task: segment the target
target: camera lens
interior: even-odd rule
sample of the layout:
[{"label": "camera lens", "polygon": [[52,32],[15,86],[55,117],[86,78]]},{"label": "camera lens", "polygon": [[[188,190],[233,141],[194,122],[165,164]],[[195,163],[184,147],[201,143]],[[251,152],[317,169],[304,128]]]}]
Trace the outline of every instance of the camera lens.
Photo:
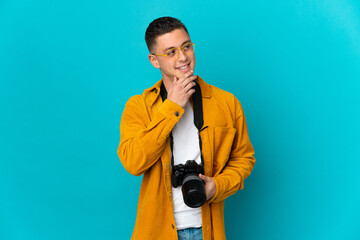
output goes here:
[{"label": "camera lens", "polygon": [[184,178],[182,185],[182,188],[183,198],[186,205],[192,208],[196,208],[202,206],[206,201],[206,196],[203,181],[199,178],[197,174],[191,173],[192,174],[187,174]]}]

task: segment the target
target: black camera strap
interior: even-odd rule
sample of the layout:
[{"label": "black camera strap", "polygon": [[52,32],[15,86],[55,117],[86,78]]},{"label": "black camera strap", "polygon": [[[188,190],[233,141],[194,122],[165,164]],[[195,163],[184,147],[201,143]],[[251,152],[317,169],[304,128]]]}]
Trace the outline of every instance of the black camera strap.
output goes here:
[{"label": "black camera strap", "polygon": [[[195,93],[192,96],[193,100],[194,124],[198,130],[198,134],[199,144],[200,150],[201,164],[204,170],[204,161],[202,153],[202,144],[200,134],[201,131],[207,127],[203,128],[204,123],[203,116],[203,112],[202,97],[201,90],[200,86],[197,81],[193,81],[197,84],[193,87],[195,89]],[[170,133],[170,137],[171,157],[171,165],[172,169],[174,168],[174,164],[173,145],[173,137],[172,133]],[[162,82],[160,90],[160,94],[163,102],[167,99],[167,92],[163,82]]]}]

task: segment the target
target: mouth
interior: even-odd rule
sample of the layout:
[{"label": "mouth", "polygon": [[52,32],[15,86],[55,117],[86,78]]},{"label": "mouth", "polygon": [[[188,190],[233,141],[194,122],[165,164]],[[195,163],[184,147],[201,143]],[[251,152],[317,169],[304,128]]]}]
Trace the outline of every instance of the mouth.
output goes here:
[{"label": "mouth", "polygon": [[179,71],[184,73],[185,72],[189,71],[190,69],[190,63],[187,64],[182,66],[175,69],[179,70]]}]

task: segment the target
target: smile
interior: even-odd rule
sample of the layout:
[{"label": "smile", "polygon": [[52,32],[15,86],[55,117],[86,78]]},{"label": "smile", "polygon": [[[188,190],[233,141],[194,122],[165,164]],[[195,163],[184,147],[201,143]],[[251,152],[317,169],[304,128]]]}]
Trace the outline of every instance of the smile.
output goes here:
[{"label": "smile", "polygon": [[178,68],[180,70],[188,70],[189,66],[189,64],[186,65]]}]

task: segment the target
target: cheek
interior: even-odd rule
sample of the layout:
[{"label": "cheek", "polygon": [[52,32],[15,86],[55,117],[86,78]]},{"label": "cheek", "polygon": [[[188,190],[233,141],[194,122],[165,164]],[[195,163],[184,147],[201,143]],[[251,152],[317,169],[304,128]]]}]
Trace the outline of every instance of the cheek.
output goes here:
[{"label": "cheek", "polygon": [[172,63],[168,63],[166,66],[167,71],[173,72],[175,67]]},{"label": "cheek", "polygon": [[191,61],[194,66],[196,62],[196,60],[195,55],[192,55],[191,57]]},{"label": "cheek", "polygon": [[170,63],[169,63],[162,65],[162,66],[161,70],[168,75],[173,75],[175,72],[174,66]]}]

